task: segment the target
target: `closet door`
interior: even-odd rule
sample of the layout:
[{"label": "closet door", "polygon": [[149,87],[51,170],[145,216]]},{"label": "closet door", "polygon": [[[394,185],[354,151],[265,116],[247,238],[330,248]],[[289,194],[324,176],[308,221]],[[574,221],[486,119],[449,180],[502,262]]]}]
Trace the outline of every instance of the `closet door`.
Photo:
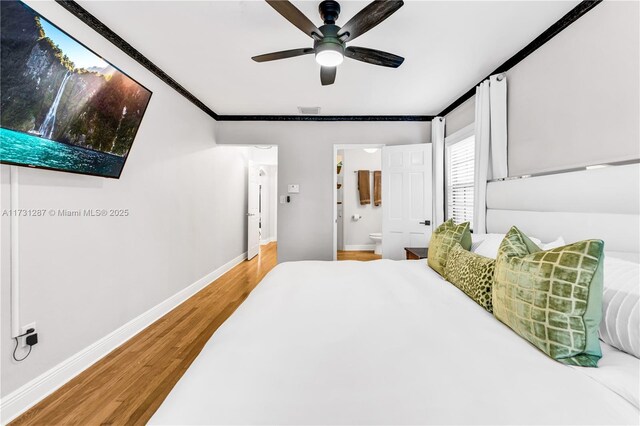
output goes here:
[{"label": "closet door", "polygon": [[405,259],[404,247],[427,247],[432,230],[431,225],[432,203],[432,178],[431,143],[395,146],[385,146],[382,150],[382,175],[383,237],[382,241],[383,253],[383,258],[398,260]]}]

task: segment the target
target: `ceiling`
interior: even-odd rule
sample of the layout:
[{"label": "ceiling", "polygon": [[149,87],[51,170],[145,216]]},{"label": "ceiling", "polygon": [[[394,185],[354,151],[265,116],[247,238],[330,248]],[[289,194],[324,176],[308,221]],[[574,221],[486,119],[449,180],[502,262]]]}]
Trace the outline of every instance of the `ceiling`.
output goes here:
[{"label": "ceiling", "polygon": [[[312,55],[265,63],[251,61],[252,56],[275,51],[312,46],[313,41],[262,1],[123,1],[117,2],[84,0],[79,3],[217,113],[223,115],[297,115],[297,106],[320,106],[322,115],[435,115],[572,9],[580,1],[406,1],[401,9],[377,27],[348,44],[387,51],[405,57],[405,61],[399,69],[384,68],[347,59],[339,66],[335,85],[321,87],[318,66]],[[369,2],[341,1],[342,12],[336,24],[342,25]],[[317,9],[319,1],[292,1],[318,26],[322,24]]]}]

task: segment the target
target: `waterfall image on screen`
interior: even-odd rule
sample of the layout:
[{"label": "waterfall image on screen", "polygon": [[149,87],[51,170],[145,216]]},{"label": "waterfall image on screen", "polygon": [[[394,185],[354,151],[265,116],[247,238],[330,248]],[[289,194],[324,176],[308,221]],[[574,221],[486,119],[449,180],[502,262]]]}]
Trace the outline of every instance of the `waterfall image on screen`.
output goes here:
[{"label": "waterfall image on screen", "polygon": [[14,0],[1,0],[0,9],[0,163],[50,169],[115,178],[119,178],[151,96],[150,91],[93,52],[20,1]]}]

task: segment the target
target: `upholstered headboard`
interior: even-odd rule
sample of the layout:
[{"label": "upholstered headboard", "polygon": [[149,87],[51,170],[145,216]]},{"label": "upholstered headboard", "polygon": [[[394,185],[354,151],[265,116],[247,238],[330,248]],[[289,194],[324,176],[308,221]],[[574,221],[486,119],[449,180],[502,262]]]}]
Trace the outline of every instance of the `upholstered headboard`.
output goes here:
[{"label": "upholstered headboard", "polygon": [[524,232],[549,242],[561,235],[567,243],[584,239],[597,238],[605,241],[605,250],[636,253],[640,252],[640,163],[532,177],[490,182],[487,187],[487,233],[505,233],[514,224]]}]

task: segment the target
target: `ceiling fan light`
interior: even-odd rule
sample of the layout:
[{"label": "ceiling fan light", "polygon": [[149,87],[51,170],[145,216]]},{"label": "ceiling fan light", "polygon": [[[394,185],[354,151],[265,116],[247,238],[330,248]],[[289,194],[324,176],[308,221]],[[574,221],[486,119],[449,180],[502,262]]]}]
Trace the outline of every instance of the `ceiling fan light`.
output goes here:
[{"label": "ceiling fan light", "polygon": [[322,66],[329,67],[334,67],[340,65],[343,61],[343,55],[339,52],[331,50],[327,50],[316,53],[316,62]]},{"label": "ceiling fan light", "polygon": [[343,49],[340,45],[332,44],[324,44],[316,47],[316,53],[315,57],[318,64],[325,67],[334,67],[339,65],[343,62],[344,58],[343,53]]}]

